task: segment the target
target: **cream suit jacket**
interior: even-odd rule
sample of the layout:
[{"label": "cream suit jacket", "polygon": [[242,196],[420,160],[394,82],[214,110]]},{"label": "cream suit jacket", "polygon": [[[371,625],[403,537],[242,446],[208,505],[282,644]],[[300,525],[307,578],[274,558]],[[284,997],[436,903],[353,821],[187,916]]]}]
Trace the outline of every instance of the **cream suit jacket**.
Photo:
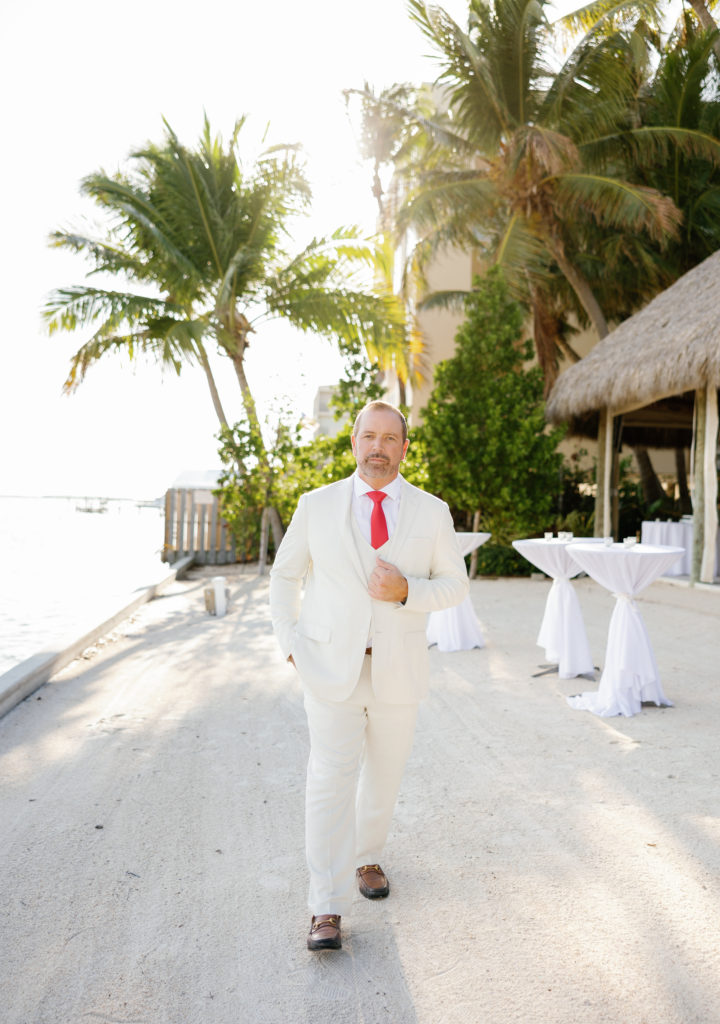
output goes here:
[{"label": "cream suit jacket", "polygon": [[468,593],[469,583],[447,504],[403,480],[398,519],[393,535],[383,550],[382,559],[396,566],[409,582],[406,605],[371,599],[351,526],[352,477],[303,495],[277,554],[271,572],[270,601],[273,626],[284,658],[292,655],[303,685],[318,698],[339,701],[348,697],[357,683],[369,635],[372,639],[372,682],[376,697],[389,703],[414,703],[428,695],[429,669],[426,630],[428,613],[460,603]]}]

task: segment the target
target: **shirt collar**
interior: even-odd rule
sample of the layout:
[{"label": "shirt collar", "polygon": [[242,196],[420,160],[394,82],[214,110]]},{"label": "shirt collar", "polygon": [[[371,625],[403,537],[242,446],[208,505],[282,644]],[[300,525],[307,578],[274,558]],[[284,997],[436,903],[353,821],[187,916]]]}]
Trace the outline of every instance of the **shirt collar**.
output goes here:
[{"label": "shirt collar", "polygon": [[[395,500],[399,499],[403,481],[402,477],[399,473],[396,478],[384,487],[380,489],[387,494],[389,498]],[[376,489],[362,480],[356,471],[353,476],[354,482],[354,492],[356,496],[361,496],[371,491]]]}]

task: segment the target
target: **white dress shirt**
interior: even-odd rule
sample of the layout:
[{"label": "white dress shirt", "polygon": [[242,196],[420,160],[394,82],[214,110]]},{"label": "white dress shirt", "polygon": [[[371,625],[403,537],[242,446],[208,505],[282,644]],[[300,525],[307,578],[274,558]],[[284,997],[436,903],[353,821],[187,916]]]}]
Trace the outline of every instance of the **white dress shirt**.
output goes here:
[{"label": "white dress shirt", "polygon": [[[353,489],[352,508],[356,521],[365,540],[371,544],[371,517],[373,506],[373,500],[366,497],[367,493],[376,489],[362,480],[356,470],[353,480]],[[392,537],[398,518],[403,482],[402,477],[399,475],[385,487],[377,489],[386,493],[388,497],[383,501],[381,506],[385,515],[388,533],[388,538]]]}]

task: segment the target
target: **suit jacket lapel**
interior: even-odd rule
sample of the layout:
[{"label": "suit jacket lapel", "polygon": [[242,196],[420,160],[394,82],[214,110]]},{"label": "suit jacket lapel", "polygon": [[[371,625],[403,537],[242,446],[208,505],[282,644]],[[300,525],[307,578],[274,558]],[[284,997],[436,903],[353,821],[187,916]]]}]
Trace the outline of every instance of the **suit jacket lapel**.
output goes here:
[{"label": "suit jacket lapel", "polygon": [[398,520],[389,545],[390,551],[396,550],[400,551],[411,531],[418,509],[418,497],[416,489],[403,479]]},{"label": "suit jacket lapel", "polygon": [[367,576],[365,572],[356,545],[351,524],[353,491],[354,485],[352,476],[342,482],[343,486],[338,487],[338,509],[337,509],[341,540],[346,549],[350,562],[364,584],[367,584]]}]

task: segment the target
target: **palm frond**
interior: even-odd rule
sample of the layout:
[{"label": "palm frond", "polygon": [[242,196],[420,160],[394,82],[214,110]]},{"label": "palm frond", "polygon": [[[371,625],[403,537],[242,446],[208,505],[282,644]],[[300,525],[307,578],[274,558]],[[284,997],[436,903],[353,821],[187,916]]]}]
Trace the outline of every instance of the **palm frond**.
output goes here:
[{"label": "palm frond", "polygon": [[119,245],[115,245],[69,231],[55,231],[50,234],[48,241],[52,247],[65,249],[85,255],[92,260],[94,267],[90,273],[123,273],[129,277],[137,279],[144,279],[147,265],[136,255],[122,249]]},{"label": "palm frond", "polygon": [[515,211],[508,217],[502,220],[490,236],[486,250],[489,257],[494,264],[502,266],[509,286],[516,300],[527,303],[529,283],[547,285],[549,277],[549,265],[550,259],[547,246],[541,232],[541,225],[534,223]]},{"label": "palm frond", "polygon": [[133,244],[142,255],[155,256],[155,264],[162,262],[165,269],[165,276],[170,278],[170,267],[174,275],[196,277],[199,269],[172,235],[172,231],[163,214],[150,200],[147,194],[121,180],[116,180],[103,175],[92,175],[85,178],[81,185],[81,191],[94,200],[114,216],[123,218],[126,226],[133,234]]},{"label": "palm frond", "polygon": [[131,362],[140,355],[147,356],[180,374],[184,362],[189,360],[199,362],[198,346],[207,330],[207,324],[201,321],[179,321],[169,317],[148,318],[141,329],[121,334],[115,330],[116,324],[109,318],[100,328],[72,357],[70,371],[62,389],[67,393],[74,391],[85,378],[90,368],[108,353],[113,352],[118,355],[125,355]]},{"label": "palm frond", "polygon": [[554,24],[564,32],[567,38],[582,32],[587,37],[607,37],[621,29],[631,27],[641,19],[659,29],[665,14],[665,6],[661,0],[600,0],[593,1],[559,18]]},{"label": "palm frond", "polygon": [[675,148],[685,156],[705,160],[716,166],[720,166],[720,140],[700,130],[678,126],[645,126],[622,134],[622,142],[630,147],[634,159],[644,164],[666,161]]},{"label": "palm frond", "polygon": [[[500,98],[486,54],[476,47],[472,40],[442,8],[429,5],[421,0],[410,0],[408,6],[411,17],[419,26],[426,37],[432,42],[439,53],[442,70],[439,80],[449,84],[454,107],[463,128],[470,126],[474,136],[472,140],[481,150],[493,143],[510,129],[508,114]],[[469,115],[471,107],[486,110],[484,123]]]},{"label": "palm frond", "polygon": [[404,206],[398,213],[398,228],[402,231],[411,227],[420,234],[441,229],[452,224],[457,230],[458,238],[465,237],[476,230],[477,225],[492,216],[502,200],[496,182],[485,174],[479,175],[474,170],[462,173],[442,174],[435,175],[409,196]]},{"label": "palm frond", "polygon": [[656,241],[664,243],[677,235],[682,216],[671,200],[654,189],[636,185],[616,179],[589,174],[571,173],[556,178],[553,182],[554,203],[557,210],[566,221],[580,215],[590,216],[598,223],[606,227],[645,232]]},{"label": "palm frond", "polygon": [[441,310],[450,311],[456,313],[463,312],[466,299],[470,290],[454,289],[452,290],[443,290],[433,291],[427,294],[418,302],[418,311]]},{"label": "palm frond", "polygon": [[[357,95],[369,108],[373,109],[376,121],[403,136],[408,136],[411,125],[425,133],[427,140],[437,146],[460,153],[472,154],[476,153],[476,146],[462,134],[458,126],[449,120],[436,107],[430,114],[424,111],[424,99],[419,89],[416,103],[403,103],[394,91],[389,90],[378,97],[367,88],[345,90],[346,96]],[[397,164],[401,164],[409,149],[418,144],[417,137],[410,139],[406,137],[399,140],[397,151],[391,145],[392,158]],[[441,91],[436,88],[435,93]]]},{"label": "palm frond", "polygon": [[164,300],[130,293],[88,287],[83,285],[57,289],[50,293],[41,312],[51,334],[61,329],[70,331],[88,326],[100,319],[117,325],[123,322],[137,324],[147,317],[158,316],[182,317],[185,313],[181,306]]},{"label": "palm frond", "polygon": [[534,178],[539,174],[556,175],[579,166],[579,152],[574,142],[565,135],[540,125],[528,125],[521,128],[514,134],[512,147],[508,147],[508,166],[511,172],[515,172],[524,163],[528,165]]}]

